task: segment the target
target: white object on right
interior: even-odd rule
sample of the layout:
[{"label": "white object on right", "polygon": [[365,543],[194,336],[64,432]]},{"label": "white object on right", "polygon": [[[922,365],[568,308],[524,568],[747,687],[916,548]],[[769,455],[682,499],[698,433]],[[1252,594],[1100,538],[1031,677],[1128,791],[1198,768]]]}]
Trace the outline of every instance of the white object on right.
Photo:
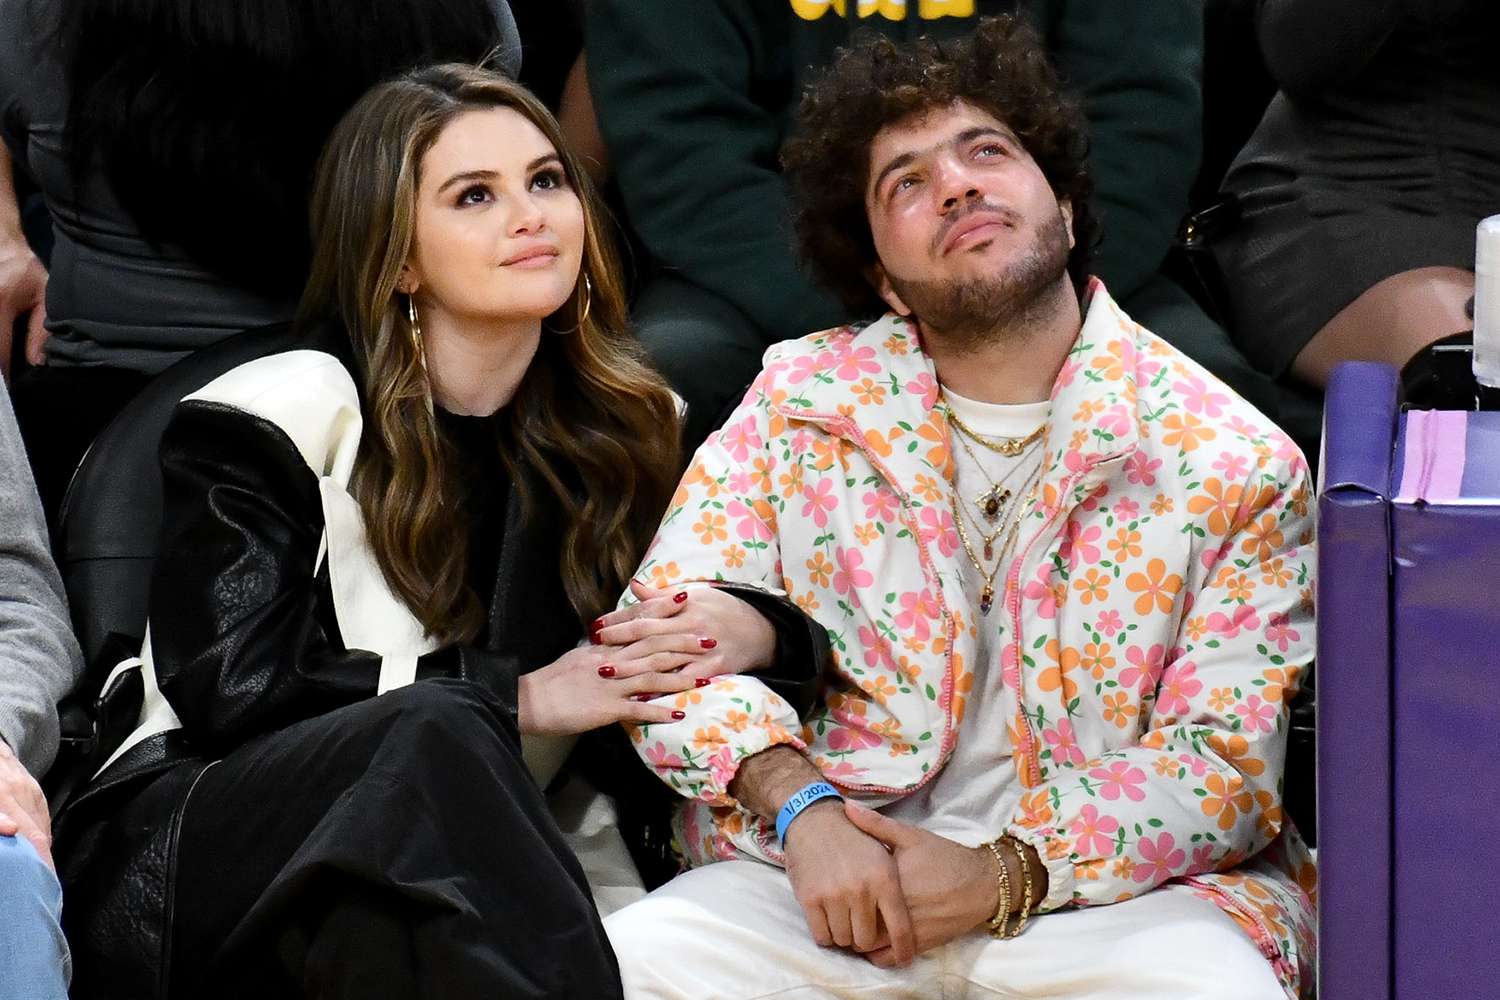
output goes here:
[{"label": "white object on right", "polygon": [[1475,377],[1480,384],[1492,388],[1500,388],[1500,214],[1483,219],[1478,225],[1476,236],[1475,281],[1473,344],[1473,365]]}]

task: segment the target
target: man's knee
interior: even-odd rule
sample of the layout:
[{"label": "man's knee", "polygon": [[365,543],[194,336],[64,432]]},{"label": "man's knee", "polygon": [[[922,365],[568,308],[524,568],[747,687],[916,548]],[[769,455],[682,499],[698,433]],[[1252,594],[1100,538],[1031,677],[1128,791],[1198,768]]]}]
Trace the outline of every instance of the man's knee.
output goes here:
[{"label": "man's knee", "polygon": [[40,911],[44,904],[50,908],[60,905],[61,893],[56,876],[46,864],[30,841],[22,837],[0,836],[0,901],[0,912],[15,912],[19,909]]}]

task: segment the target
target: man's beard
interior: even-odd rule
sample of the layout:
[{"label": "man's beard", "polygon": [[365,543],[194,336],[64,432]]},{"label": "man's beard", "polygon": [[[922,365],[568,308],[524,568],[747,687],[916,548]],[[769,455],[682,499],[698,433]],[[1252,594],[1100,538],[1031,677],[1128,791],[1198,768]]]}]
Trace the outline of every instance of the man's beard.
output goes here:
[{"label": "man's beard", "polygon": [[948,280],[905,280],[887,272],[887,280],[920,323],[924,332],[940,337],[946,345],[959,352],[973,351],[998,339],[1024,339],[1040,315],[1053,307],[1070,254],[1066,221],[1060,211],[1041,225],[1034,240],[1020,257],[1002,271],[978,277]]}]

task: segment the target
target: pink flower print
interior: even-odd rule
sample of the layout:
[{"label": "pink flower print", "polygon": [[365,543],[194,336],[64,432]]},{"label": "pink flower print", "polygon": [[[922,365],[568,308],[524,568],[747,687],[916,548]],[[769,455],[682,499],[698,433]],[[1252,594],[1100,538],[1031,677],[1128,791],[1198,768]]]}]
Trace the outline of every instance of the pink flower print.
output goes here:
[{"label": "pink flower print", "polygon": [[647,748],[646,753],[647,758],[651,765],[659,770],[683,768],[684,762],[679,755],[669,752],[664,742],[658,741],[655,745]]},{"label": "pink flower print", "polygon": [[1278,710],[1276,706],[1264,701],[1259,695],[1251,694],[1245,702],[1235,706],[1235,713],[1239,716],[1243,731],[1249,733],[1270,732],[1274,730]]},{"label": "pink flower print", "polygon": [[1185,753],[1179,755],[1178,761],[1186,766],[1190,773],[1196,778],[1203,778],[1209,772],[1209,765],[1203,758]]},{"label": "pink flower print", "polygon": [[1174,382],[1172,389],[1179,394],[1182,404],[1189,412],[1217,418],[1223,414],[1223,408],[1229,401],[1229,397],[1219,393],[1212,392],[1202,379],[1196,376],[1191,376],[1185,380]]},{"label": "pink flower print", "polygon": [[764,445],[756,427],[755,415],[751,414],[738,422],[725,428],[720,438],[720,443],[729,453],[734,460],[742,463],[748,460],[751,450],[759,449]]},{"label": "pink flower print", "polygon": [[1036,579],[1027,583],[1023,591],[1023,597],[1028,600],[1039,601],[1036,611],[1038,616],[1044,619],[1055,618],[1060,597],[1065,595],[1064,585],[1055,585],[1050,581],[1051,563],[1044,563],[1038,569]]},{"label": "pink flower print", "polygon": [[1202,682],[1196,678],[1196,665],[1189,661],[1176,661],[1163,674],[1157,700],[1157,711],[1177,715],[1186,714],[1190,708],[1189,699],[1200,693],[1203,688]]},{"label": "pink flower print", "polygon": [[1103,636],[1112,638],[1117,633],[1123,629],[1124,625],[1121,614],[1114,610],[1102,611],[1097,620],[1095,627]]},{"label": "pink flower print", "polygon": [[1054,761],[1078,767],[1086,762],[1086,758],[1076,741],[1076,737],[1070,720],[1063,719],[1055,728],[1043,730],[1043,738],[1051,750]]},{"label": "pink flower print", "polygon": [[899,602],[902,609],[895,617],[896,626],[905,631],[912,631],[920,641],[927,641],[931,635],[931,623],[938,613],[936,601],[928,588],[924,588],[919,592],[907,592],[900,595]]},{"label": "pink flower print", "polygon": [[1130,665],[1123,670],[1119,677],[1119,684],[1126,689],[1135,688],[1139,694],[1143,695],[1155,685],[1163,670],[1166,650],[1162,644],[1155,644],[1143,651],[1139,646],[1132,646],[1126,650],[1126,659]]},{"label": "pink flower print", "polygon": [[820,763],[819,768],[825,777],[832,780],[850,782],[863,776],[866,769],[856,767],[846,759],[836,763],[824,764]]},{"label": "pink flower print", "polygon": [[924,409],[931,410],[935,404],[938,393],[938,383],[929,372],[924,372],[906,383],[905,387],[906,391],[920,398]]},{"label": "pink flower print", "polygon": [[832,584],[836,592],[841,595],[848,593],[851,589],[869,587],[874,583],[874,577],[869,571],[862,569],[863,555],[857,548],[835,547],[835,561],[838,567],[832,578]]},{"label": "pink flower print", "polygon": [[734,493],[742,494],[749,493],[755,478],[749,471],[738,471],[731,474],[726,481],[729,490]]},{"label": "pink flower print", "polygon": [[1133,880],[1143,883],[1160,883],[1170,878],[1186,862],[1186,852],[1175,847],[1175,839],[1171,833],[1162,833],[1153,841],[1150,836],[1144,836],[1137,842],[1137,853],[1143,861],[1134,868]]},{"label": "pink flower print", "polygon": [[1161,459],[1149,459],[1147,453],[1141,449],[1130,455],[1125,464],[1125,470],[1128,482],[1134,485],[1154,486],[1156,482],[1156,472],[1163,464]]},{"label": "pink flower print", "polygon": [[1215,868],[1214,845],[1209,843],[1205,843],[1193,849],[1192,856],[1191,870],[1195,872],[1206,872],[1211,871]]},{"label": "pink flower print", "polygon": [[1086,512],[1092,512],[1100,508],[1102,500],[1109,494],[1109,485],[1101,485],[1101,486],[1091,494],[1084,502],[1080,504],[1079,509]]},{"label": "pink flower print", "polygon": [[1270,616],[1266,630],[1265,635],[1267,641],[1277,646],[1278,650],[1283,653],[1287,652],[1290,642],[1300,640],[1300,633],[1290,627],[1288,614],[1284,612],[1276,612]]},{"label": "pink flower print", "polygon": [[803,487],[803,495],[807,502],[803,507],[801,513],[804,518],[810,517],[818,528],[826,528],[828,524],[828,514],[838,507],[838,498],[832,495],[833,485],[831,479],[824,477],[817,482],[816,487],[809,485]]},{"label": "pink flower print", "polygon": [[1247,439],[1252,440],[1261,437],[1261,429],[1247,422],[1240,415],[1233,415],[1228,422],[1228,428],[1233,432]]},{"label": "pink flower print", "polygon": [[898,505],[899,501],[892,490],[885,486],[881,486],[876,489],[865,493],[861,499],[866,506],[865,515],[867,519],[878,520],[888,524],[895,520]]},{"label": "pink flower print", "polygon": [[860,626],[857,632],[858,640],[864,651],[863,657],[866,666],[871,668],[882,667],[894,670],[891,658],[892,647],[888,639],[871,627]]},{"label": "pink flower print", "polygon": [[1106,768],[1093,768],[1088,775],[1100,783],[1099,793],[1105,800],[1116,801],[1123,795],[1128,799],[1135,802],[1143,801],[1147,793],[1139,786],[1145,782],[1146,776],[1142,769],[1132,766],[1128,761],[1115,761]]},{"label": "pink flower print", "polygon": [[759,512],[739,499],[730,501],[725,510],[732,517],[738,519],[735,530],[742,540],[769,540],[772,536],[771,529]]},{"label": "pink flower print", "polygon": [[1213,464],[1213,468],[1223,473],[1224,479],[1239,480],[1247,476],[1249,471],[1249,462],[1247,456],[1224,451]]},{"label": "pink flower print", "polygon": [[1137,368],[1139,373],[1138,384],[1146,384],[1151,382],[1163,367],[1161,363],[1153,360],[1143,359],[1138,362]]},{"label": "pink flower print", "polygon": [[1117,438],[1125,436],[1131,428],[1131,417],[1125,404],[1116,404],[1103,414],[1098,423],[1103,430]]},{"label": "pink flower print", "polygon": [[1119,828],[1118,820],[1107,814],[1101,814],[1093,804],[1085,804],[1068,829],[1074,837],[1077,852],[1083,856],[1109,856],[1113,850],[1112,836]]},{"label": "pink flower print", "polygon": [[817,372],[822,370],[833,364],[836,358],[832,351],[822,351],[812,356],[803,355],[794,359],[787,381],[794,385],[805,381]]},{"label": "pink flower print", "polygon": [[1054,390],[1066,387],[1072,383],[1077,374],[1083,367],[1081,362],[1069,359],[1063,365],[1054,381]]},{"label": "pink flower print", "polygon": [[1092,525],[1086,528],[1078,520],[1070,520],[1067,525],[1064,540],[1060,548],[1059,554],[1067,563],[1071,573],[1081,561],[1085,564],[1095,564],[1101,557],[1100,549],[1094,544],[1102,537],[1102,529],[1097,525]]},{"label": "pink flower print", "polygon": [[838,366],[835,375],[841,381],[854,382],[863,374],[878,374],[882,369],[876,358],[876,352],[873,347],[862,346],[853,350],[844,349],[839,351],[837,357]]},{"label": "pink flower print", "polygon": [[925,543],[936,543],[940,551],[945,557],[950,556],[958,549],[959,541],[951,513],[945,509],[934,507],[924,507],[920,513],[919,538]]},{"label": "pink flower print", "polygon": [[1239,605],[1230,617],[1220,612],[1214,612],[1207,616],[1207,625],[1210,630],[1228,638],[1236,637],[1242,629],[1255,629],[1259,627],[1260,620],[1254,608],[1249,605]]},{"label": "pink flower print", "polygon": [[1207,548],[1201,554],[1201,560],[1205,570],[1210,570],[1220,562],[1231,554],[1233,549],[1233,540],[1231,539],[1220,546]]},{"label": "pink flower print", "polygon": [[1069,448],[1063,456],[1063,465],[1068,472],[1077,473],[1086,470],[1090,464],[1092,456],[1087,456],[1077,448]]},{"label": "pink flower print", "polygon": [[807,454],[811,447],[813,439],[813,435],[807,430],[800,430],[792,437],[791,450],[794,456],[803,455]]},{"label": "pink flower print", "polygon": [[733,779],[737,770],[737,764],[729,745],[724,744],[708,759],[707,763],[713,784],[720,789],[725,789]]},{"label": "pink flower print", "polygon": [[826,739],[830,750],[836,752],[850,752],[881,745],[881,738],[864,726],[845,725],[829,728]]},{"label": "pink flower print", "polygon": [[1127,497],[1118,500],[1113,509],[1113,514],[1118,521],[1127,522],[1134,520],[1139,516],[1141,508],[1136,501]]}]

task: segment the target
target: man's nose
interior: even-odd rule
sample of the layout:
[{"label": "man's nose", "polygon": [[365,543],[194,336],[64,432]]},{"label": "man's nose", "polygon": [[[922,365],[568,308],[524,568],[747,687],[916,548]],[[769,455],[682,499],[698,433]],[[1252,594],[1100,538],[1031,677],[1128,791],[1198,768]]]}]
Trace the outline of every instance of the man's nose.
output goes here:
[{"label": "man's nose", "polygon": [[960,165],[953,165],[942,170],[939,191],[942,198],[942,209],[945,214],[966,202],[982,200],[983,194],[980,184],[970,171],[966,170]]}]

